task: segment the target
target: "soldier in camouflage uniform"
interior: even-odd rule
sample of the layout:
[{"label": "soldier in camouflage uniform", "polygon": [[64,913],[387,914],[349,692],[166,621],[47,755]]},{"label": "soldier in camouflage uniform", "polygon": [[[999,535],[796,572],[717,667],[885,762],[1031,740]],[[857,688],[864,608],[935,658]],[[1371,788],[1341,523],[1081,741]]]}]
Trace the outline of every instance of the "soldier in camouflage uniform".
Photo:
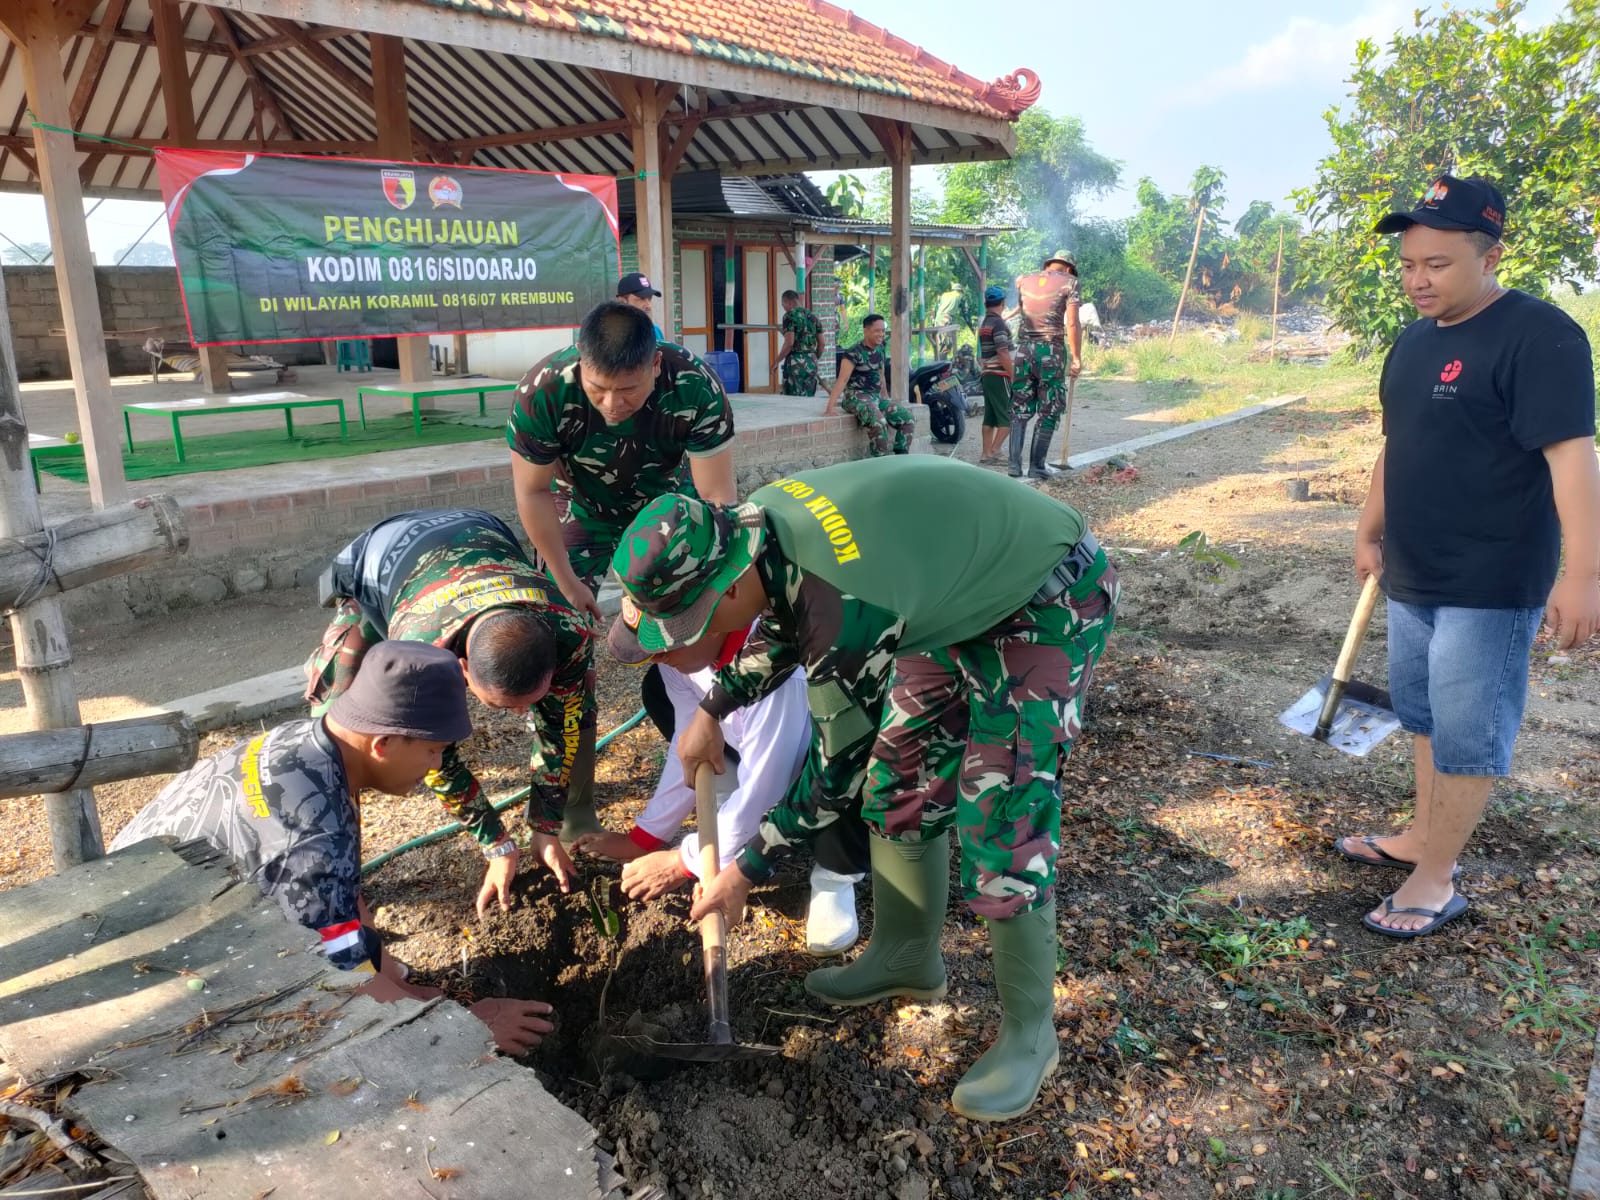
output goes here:
[{"label": "soldier in camouflage uniform", "polygon": [[[557,352],[531,369],[518,386],[507,428],[516,501],[522,524],[556,587],[578,611],[600,616],[596,598],[620,535],[641,507],[657,495],[682,490],[685,463],[695,491],[708,500],[731,504],[736,497],[732,450],[733,412],[717,375],[687,349],[656,340],[648,316],[637,308],[610,301],[586,316],[575,347]],[[601,831],[594,804],[594,724],[591,717],[582,725],[563,815],[562,841]],[[592,712],[594,673],[592,646],[587,652],[586,712]],[[559,474],[562,495],[552,491]]]},{"label": "soldier in camouflage uniform", "polygon": [[[973,316],[969,302],[959,280],[952,279],[946,291],[940,295],[936,303],[933,325],[942,331],[935,335],[935,353],[938,358],[953,359],[957,350],[960,327],[973,328]],[[958,328],[946,332],[951,325]]]},{"label": "soldier in camouflage uniform", "polygon": [[[336,614],[306,665],[312,714],[319,716],[352,685],[372,647],[386,640],[428,643],[454,652],[472,691],[489,706],[529,712],[533,735],[528,843],[568,891],[572,866],[556,837],[582,724],[594,725],[593,701],[583,685],[592,652],[589,619],[567,602],[529,560],[510,527],[487,511],[466,509],[409,511],[381,522],[340,551],[321,579],[322,603]],[[495,897],[505,909],[520,854],[479,783],[453,744],[424,782],[482,850],[489,862],[477,903],[479,916]]]},{"label": "soldier in camouflage uniform", "polygon": [[[966,903],[988,922],[1004,1019],[998,1039],[962,1080],[951,1099],[958,1112],[980,1119],[1004,1119],[1028,1110],[1056,1061],[1052,990],[1056,959],[1053,889],[1060,824],[1059,770],[1081,728],[1083,698],[1113,622],[1119,591],[1115,573],[1077,510],[976,468],[934,456],[885,464],[850,463],[800,474],[760,489],[737,509],[705,505],[684,497],[662,497],[636,518],[614,560],[624,589],[640,612],[634,636],[652,653],[718,636],[761,614],[758,633],[726,669],[678,743],[687,776],[704,760],[721,767],[720,718],[769,692],[798,666],[806,670],[809,705],[821,738],[821,765],[808,786],[792,788],[737,859],[706,888],[693,916],[721,908],[736,920],[749,890],[791,846],[857,803],[871,827],[876,919],[868,949],[851,965],[810,973],[806,989],[835,1004],[860,1005],[895,996],[938,998],[947,987],[939,947],[948,878],[948,830],[957,830]],[[938,523],[905,522],[903,513],[938,510]]]},{"label": "soldier in camouflage uniform", "polygon": [[863,321],[863,340],[845,352],[823,415],[833,415],[841,409],[853,416],[869,435],[871,457],[881,457],[890,453],[889,428],[894,430],[893,450],[894,454],[907,454],[915,422],[909,411],[891,400],[887,390],[888,362],[885,343],[886,327],[882,315],[870,314]]},{"label": "soldier in camouflage uniform", "polygon": [[784,339],[774,366],[782,369],[782,395],[810,396],[815,394],[819,381],[817,357],[822,348],[822,333],[820,322],[811,311],[800,304],[801,297],[796,291],[787,290],[780,299],[785,312],[780,327],[784,334]]},{"label": "soldier in camouflage uniform", "polygon": [[[358,990],[381,1001],[437,998],[442,991],[406,983],[406,969],[384,951],[361,894],[359,797],[364,788],[402,796],[439,768],[447,746],[471,734],[462,673],[454,656],[438,647],[394,641],[373,647],[357,680],[318,718],[287,723],[200,762],[171,781],[111,842],[113,853],[155,837],[181,843],[203,843],[228,856],[240,876],[277,902],[287,919],[314,931],[333,966],[375,975]],[[523,1054],[551,1030],[549,1004],[515,1000],[483,1000],[470,1008],[489,1028],[502,1052]]]},{"label": "soldier in camouflage uniform", "polygon": [[1076,378],[1081,370],[1080,286],[1076,266],[1064,251],[1045,259],[1040,273],[1017,278],[1019,324],[1010,439],[1010,476],[1023,476],[1022,453],[1029,419],[1039,417],[1030,452],[1029,476],[1047,480],[1054,473],[1046,462],[1049,444],[1065,406],[1068,377]]}]

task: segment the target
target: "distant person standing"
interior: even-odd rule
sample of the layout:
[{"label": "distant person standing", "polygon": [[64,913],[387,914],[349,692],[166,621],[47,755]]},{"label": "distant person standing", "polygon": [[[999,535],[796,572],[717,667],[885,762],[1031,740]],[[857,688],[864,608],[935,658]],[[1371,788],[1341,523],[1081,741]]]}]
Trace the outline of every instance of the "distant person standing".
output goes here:
[{"label": "distant person standing", "polygon": [[952,359],[956,353],[960,327],[972,328],[973,319],[970,304],[959,280],[952,279],[947,289],[941,294],[936,303],[933,325],[940,331],[935,336],[935,351],[937,358]]},{"label": "distant person standing", "polygon": [[1555,306],[1497,283],[1506,202],[1488,181],[1442,175],[1412,210],[1384,217],[1375,230],[1398,234],[1402,284],[1422,317],[1404,329],[1385,362],[1379,388],[1386,436],[1356,533],[1355,566],[1360,579],[1378,575],[1387,594],[1389,681],[1394,710],[1413,739],[1416,792],[1413,822],[1397,835],[1341,838],[1335,846],[1345,857],[1365,865],[1406,868],[1410,875],[1363,923],[1377,933],[1404,939],[1430,934],[1468,910],[1467,900],[1453,889],[1454,864],[1482,815],[1494,778],[1508,775],[1524,708],[1531,647],[1542,616],[1561,650],[1584,644],[1600,627],[1600,482],[1595,453],[1595,391],[1591,348],[1581,328]]},{"label": "distant person standing", "polygon": [[822,347],[822,332],[820,323],[815,315],[802,305],[800,294],[792,289],[782,293],[781,302],[785,314],[780,327],[785,336],[773,368],[782,370],[782,394],[793,396],[813,396],[819,383],[818,356]]},{"label": "distant person standing", "polygon": [[[660,343],[639,307],[609,301],[589,313],[580,328],[576,346],[556,352],[532,368],[518,386],[507,427],[516,504],[522,524],[558,591],[577,612],[600,616],[596,596],[622,532],[640,508],[658,495],[680,491],[684,461],[698,496],[728,504],[736,498],[732,453],[733,414],[720,380],[698,357],[678,346]],[[591,646],[582,722],[565,807],[534,816],[560,819],[562,842],[601,829],[594,807],[594,672]],[[559,468],[563,480],[561,503],[552,488]]]},{"label": "distant person standing", "polygon": [[891,400],[887,390],[888,364],[885,343],[887,332],[884,317],[869,313],[864,319],[862,341],[845,351],[823,415],[833,415],[840,409],[854,416],[869,435],[872,457],[886,456],[890,451],[889,428],[894,429],[893,450],[894,454],[907,454],[915,421],[909,411]]},{"label": "distant person standing", "polygon": [[654,288],[646,275],[636,272],[623,275],[617,283],[616,298],[620,301],[642,310],[651,316],[654,330],[658,341],[665,341],[666,337],[660,325],[654,321],[654,316],[652,300],[659,297],[663,294]]},{"label": "distant person standing", "polygon": [[1011,422],[1014,362],[1010,330],[1003,316],[1005,289],[991,284],[984,292],[985,315],[978,332],[982,387],[985,405],[983,418],[981,464],[991,464],[998,461],[1000,448]]},{"label": "distant person standing", "polygon": [[1067,377],[1076,378],[1081,370],[1080,285],[1076,266],[1064,251],[1044,259],[1041,272],[1017,278],[1019,327],[1010,440],[1010,476],[1023,476],[1022,455],[1029,420],[1039,417],[1029,455],[1029,475],[1036,479],[1049,479],[1054,472],[1046,465],[1049,444],[1065,406]]}]

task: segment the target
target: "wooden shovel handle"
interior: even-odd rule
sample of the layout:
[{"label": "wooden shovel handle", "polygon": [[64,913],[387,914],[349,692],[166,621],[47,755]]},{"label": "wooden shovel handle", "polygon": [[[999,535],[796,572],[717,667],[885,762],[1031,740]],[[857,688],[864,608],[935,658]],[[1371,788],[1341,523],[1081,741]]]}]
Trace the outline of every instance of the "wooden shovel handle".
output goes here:
[{"label": "wooden shovel handle", "polygon": [[1380,592],[1378,577],[1374,574],[1368,576],[1354,612],[1333,672],[1333,679],[1341,683],[1348,682],[1366,635]]},{"label": "wooden shovel handle", "polygon": [[[719,910],[708,914],[700,923],[708,1005],[710,1042],[717,1044],[731,1044],[732,1039],[727,987],[726,950],[726,928],[724,916]],[[709,764],[700,763],[695,774],[696,818],[700,849],[700,878],[705,885],[716,879],[720,868],[715,775]]]}]

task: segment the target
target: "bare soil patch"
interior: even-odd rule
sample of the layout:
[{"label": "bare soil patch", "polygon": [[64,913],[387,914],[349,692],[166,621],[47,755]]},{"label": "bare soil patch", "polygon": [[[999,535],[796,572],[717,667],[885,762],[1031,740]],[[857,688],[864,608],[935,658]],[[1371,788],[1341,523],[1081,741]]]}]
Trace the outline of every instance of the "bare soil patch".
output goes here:
[{"label": "bare soil patch", "polygon": [[[565,1100],[598,1126],[632,1184],[656,1184],[675,1197],[922,1198],[991,1196],[1512,1197],[1561,1195],[1570,1171],[1593,1044],[1600,919],[1592,900],[1600,874],[1600,649],[1553,661],[1541,650],[1514,776],[1500,785],[1463,865],[1472,914],[1431,939],[1399,944],[1364,931],[1359,920],[1401,876],[1345,863],[1329,847],[1338,834],[1389,831],[1410,808],[1408,748],[1394,740],[1359,762],[1282,730],[1275,716],[1331,665],[1356,593],[1347,550],[1377,440],[1374,412],[1351,388],[1142,455],[1130,480],[1069,478],[1049,486],[1086,510],[1123,574],[1125,607],[1088,709],[1085,735],[1064,772],[1057,1003],[1063,1064],[1031,1114],[995,1128],[968,1123],[945,1105],[951,1088],[992,1034],[998,1019],[983,927],[955,905],[943,939],[952,987],[945,1002],[830,1011],[803,993],[804,864],[754,896],[751,916],[730,940],[732,999],[737,1036],[785,1045],[787,1058],[643,1080],[593,1062],[594,1034],[635,1014],[692,1036],[702,1020],[698,947],[683,894],[643,907],[616,902],[621,931],[608,939],[594,925],[585,893],[562,896],[542,871],[524,870],[515,907],[480,924],[469,913],[482,862],[459,840],[405,854],[370,878],[370,898],[398,956],[462,997],[526,993],[557,1005],[560,1031],[528,1058]],[[603,817],[623,829],[648,795],[663,745],[648,725],[623,737],[601,760]],[[518,720],[485,716],[470,752],[498,793],[521,786],[527,744]],[[369,855],[438,823],[435,805],[411,797],[363,806]],[[602,730],[634,711],[637,674],[607,667],[602,681]],[[110,829],[161,785],[153,780],[101,791]],[[1237,568],[1199,561],[1174,549],[1195,529],[1238,560]],[[1381,610],[1358,674],[1383,681]],[[599,895],[614,869],[584,862],[586,894]],[[6,854],[43,831],[7,824]],[[9,886],[41,871],[36,857],[0,877]],[[1283,483],[1309,478],[1311,501],[1288,501]]]}]

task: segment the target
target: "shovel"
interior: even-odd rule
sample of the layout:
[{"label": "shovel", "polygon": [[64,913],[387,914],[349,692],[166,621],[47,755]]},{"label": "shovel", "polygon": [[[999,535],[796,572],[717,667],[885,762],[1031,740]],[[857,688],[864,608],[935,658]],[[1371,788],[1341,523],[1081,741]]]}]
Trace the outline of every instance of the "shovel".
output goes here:
[{"label": "shovel", "polygon": [[[631,1053],[643,1071],[630,1064],[628,1073],[638,1075],[651,1071],[662,1072],[687,1062],[710,1063],[765,1058],[782,1054],[781,1046],[735,1044],[732,1036],[727,989],[725,942],[726,929],[723,914],[717,910],[701,921],[704,968],[708,998],[709,1026],[707,1040],[702,1043],[680,1043],[661,1041],[641,1032],[610,1035],[606,1041]],[[709,765],[701,764],[695,778],[697,826],[700,838],[701,880],[714,879],[720,867],[715,776]]]},{"label": "shovel", "polygon": [[1078,376],[1069,376],[1067,393],[1061,425],[1062,439],[1058,458],[1055,466],[1059,469],[1068,470],[1069,448],[1074,394]]},{"label": "shovel", "polygon": [[1279,717],[1280,722],[1292,730],[1307,735],[1354,756],[1364,756],[1401,726],[1388,692],[1350,678],[1379,595],[1378,579],[1372,574],[1365,583],[1331,676],[1325,676]]}]

